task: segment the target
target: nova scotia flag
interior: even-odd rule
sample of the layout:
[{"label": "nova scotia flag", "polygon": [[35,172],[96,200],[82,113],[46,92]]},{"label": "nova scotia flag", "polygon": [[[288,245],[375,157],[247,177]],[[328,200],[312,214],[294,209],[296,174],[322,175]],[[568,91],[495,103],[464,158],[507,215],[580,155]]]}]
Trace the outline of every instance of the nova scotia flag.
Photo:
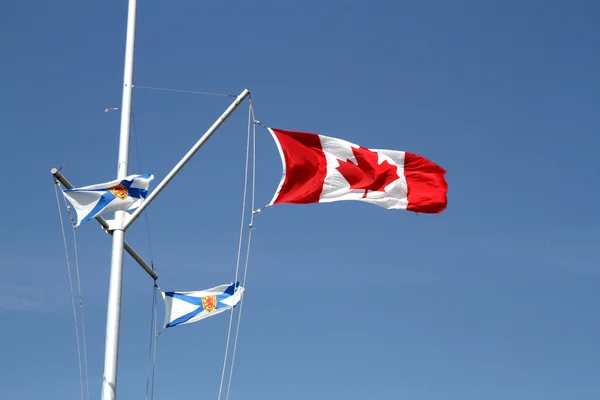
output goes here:
[{"label": "nova scotia flag", "polygon": [[77,214],[77,226],[98,216],[117,211],[130,211],[139,207],[147,197],[150,181],[154,179],[153,174],[146,174],[142,175],[130,175],[121,180],[115,180],[110,182],[62,191],[65,196],[75,209]]},{"label": "nova scotia flag", "polygon": [[227,284],[208,289],[202,291],[180,292],[160,292],[165,302],[165,318],[164,327],[167,328],[189,323],[195,322],[231,309],[236,306],[239,302],[245,289],[237,284]]}]

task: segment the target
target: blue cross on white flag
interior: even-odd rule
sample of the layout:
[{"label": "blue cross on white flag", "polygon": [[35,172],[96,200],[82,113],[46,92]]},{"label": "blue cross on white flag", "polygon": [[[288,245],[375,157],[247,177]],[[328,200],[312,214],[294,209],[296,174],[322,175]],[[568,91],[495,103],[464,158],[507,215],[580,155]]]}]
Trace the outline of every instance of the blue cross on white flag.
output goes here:
[{"label": "blue cross on white flag", "polygon": [[164,327],[167,328],[189,323],[195,322],[233,308],[238,304],[245,289],[238,284],[227,284],[208,289],[202,291],[180,292],[161,292],[165,303],[165,318]]},{"label": "blue cross on white flag", "polygon": [[118,211],[129,211],[139,207],[143,202],[147,196],[150,182],[155,177],[151,174],[146,174],[142,175],[130,175],[121,180],[115,180],[110,182],[62,191],[64,195],[75,208],[77,215],[77,226],[98,216],[108,213]]}]

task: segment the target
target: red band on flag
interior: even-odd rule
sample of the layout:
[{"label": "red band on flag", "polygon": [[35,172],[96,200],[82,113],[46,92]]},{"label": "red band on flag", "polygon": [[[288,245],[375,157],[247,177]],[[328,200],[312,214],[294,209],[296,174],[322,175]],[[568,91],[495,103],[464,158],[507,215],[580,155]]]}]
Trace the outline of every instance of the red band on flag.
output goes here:
[{"label": "red band on flag", "polygon": [[441,167],[427,159],[413,153],[405,152],[404,167],[404,173],[408,189],[408,202],[407,211],[426,213],[440,213],[446,208],[447,202],[447,195],[448,186],[444,176],[446,171]]},{"label": "red band on flag", "polygon": [[275,129],[269,129],[276,141],[284,163],[284,179],[271,204],[288,203],[299,203],[303,204],[319,202],[320,197],[327,172],[327,161],[321,145],[319,135],[311,133],[297,132]]},{"label": "red band on flag", "polygon": [[368,202],[389,209],[401,209],[421,213],[440,213],[446,209],[448,185],[445,180],[445,170],[431,161],[413,153],[395,150],[371,150],[338,138],[310,133],[289,131],[269,128],[279,150],[283,166],[283,175],[278,188],[270,204],[293,203],[301,204],[347,200],[356,200]]}]

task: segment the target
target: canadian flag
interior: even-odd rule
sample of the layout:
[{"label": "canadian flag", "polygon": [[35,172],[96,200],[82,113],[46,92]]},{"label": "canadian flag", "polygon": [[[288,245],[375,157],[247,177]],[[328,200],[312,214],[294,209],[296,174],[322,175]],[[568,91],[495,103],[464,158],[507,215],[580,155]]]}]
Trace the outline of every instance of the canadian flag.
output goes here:
[{"label": "canadian flag", "polygon": [[371,203],[387,209],[401,209],[422,213],[440,213],[446,208],[447,202],[446,194],[448,187],[444,176],[446,171],[432,162],[418,155],[402,151],[368,149],[344,140],[317,134],[268,128],[278,147],[283,162],[283,176],[270,205],[286,203],[301,204],[347,200],[356,200]]}]

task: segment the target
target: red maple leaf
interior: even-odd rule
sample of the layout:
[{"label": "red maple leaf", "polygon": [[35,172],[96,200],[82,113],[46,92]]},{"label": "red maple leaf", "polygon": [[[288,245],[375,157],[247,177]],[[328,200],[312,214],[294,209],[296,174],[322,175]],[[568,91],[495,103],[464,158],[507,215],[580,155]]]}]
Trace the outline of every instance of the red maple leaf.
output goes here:
[{"label": "red maple leaf", "polygon": [[337,159],[340,165],[336,168],[349,183],[351,189],[361,189],[366,190],[362,198],[366,198],[368,191],[376,191],[385,192],[385,187],[399,178],[396,165],[389,164],[386,159],[383,163],[378,164],[378,153],[365,148],[359,147],[357,148],[351,147],[357,162],[356,164],[349,160],[345,161]]}]

